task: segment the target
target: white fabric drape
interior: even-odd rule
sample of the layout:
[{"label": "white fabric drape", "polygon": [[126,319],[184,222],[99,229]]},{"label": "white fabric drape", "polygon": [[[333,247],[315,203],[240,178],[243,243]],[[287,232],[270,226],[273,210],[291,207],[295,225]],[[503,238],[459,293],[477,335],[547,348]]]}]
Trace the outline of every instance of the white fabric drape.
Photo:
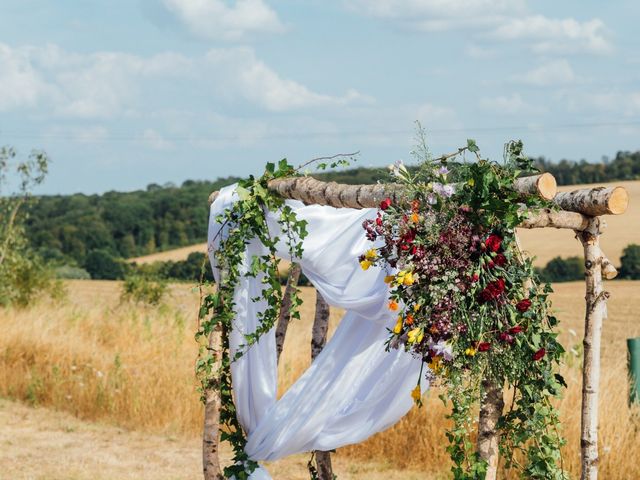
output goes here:
[{"label": "white fabric drape", "polygon": [[[252,460],[275,460],[291,454],[315,450],[329,450],[361,441],[397,422],[412,407],[411,390],[415,387],[421,362],[402,350],[386,352],[384,344],[397,316],[387,308],[388,288],[383,279],[385,272],[373,267],[365,272],[360,267],[357,257],[372,245],[365,237],[362,225],[363,220],[375,217],[375,210],[336,209],[328,206],[306,206],[296,201],[287,201],[299,218],[308,221],[303,257],[299,261],[303,271],[329,304],[347,310],[333,336],[309,368],[277,402],[277,367],[274,329],[264,336],[238,360],[232,364],[233,389],[239,420],[247,434],[246,452]],[[236,314],[230,338],[231,355],[244,343],[243,334],[253,332],[257,326],[257,315],[266,305],[250,300],[260,295],[261,287],[260,278],[243,277],[235,291]],[[235,201],[234,186],[223,188],[211,208],[209,231],[209,248],[214,274],[218,275],[213,254],[224,233],[215,218]],[[245,261],[266,251],[258,240],[247,246]],[[268,212],[267,218],[272,235],[282,236],[276,213]],[[259,469],[251,476],[252,480],[271,479],[265,469]],[[289,258],[285,244],[279,247],[279,256]],[[423,390],[428,386],[422,378]]]}]

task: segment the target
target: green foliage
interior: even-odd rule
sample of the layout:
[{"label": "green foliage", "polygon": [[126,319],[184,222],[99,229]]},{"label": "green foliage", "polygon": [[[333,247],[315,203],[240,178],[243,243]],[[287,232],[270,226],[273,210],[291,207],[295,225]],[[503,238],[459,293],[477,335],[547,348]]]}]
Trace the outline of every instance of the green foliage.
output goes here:
[{"label": "green foliage", "polygon": [[545,267],[541,270],[540,274],[543,281],[550,282],[563,282],[579,280],[583,280],[585,272],[584,264],[584,260],[578,257],[571,257],[564,259],[558,256],[549,261]]},{"label": "green foliage", "polygon": [[91,279],[91,275],[84,269],[79,267],[75,267],[70,265],[64,265],[54,269],[54,274],[56,278],[61,279],[71,279],[86,280]]},{"label": "green foliage", "polygon": [[163,280],[137,275],[126,277],[121,288],[121,301],[132,301],[139,303],[155,306],[160,304],[166,293],[167,289],[167,283]]},{"label": "green foliage", "polygon": [[100,249],[92,250],[87,256],[85,262],[85,269],[90,274],[92,279],[119,280],[124,278],[128,268],[124,261],[115,257],[108,250]]},{"label": "green foliage", "polygon": [[[0,305],[16,305],[22,307],[26,306],[43,294],[48,294],[55,298],[60,298],[65,294],[61,283],[56,282],[48,265],[32,250],[27,238],[24,226],[27,215],[25,208],[33,203],[32,189],[43,182],[48,170],[48,158],[44,152],[35,151],[25,160],[15,162],[16,153],[11,147],[1,147],[0,152]],[[3,191],[9,185],[16,189],[8,192]]]},{"label": "green foliage", "polygon": [[213,277],[207,256],[203,253],[199,252],[191,252],[185,261],[159,261],[151,263],[139,265],[132,265],[131,268],[139,274],[169,280],[174,280],[196,282],[202,280],[212,282]]},{"label": "green foliage", "polygon": [[605,159],[598,163],[592,163],[582,160],[578,162],[564,159],[558,162],[554,162],[547,160],[543,157],[538,158],[535,162],[539,170],[552,173],[556,178],[558,185],[569,185],[585,183],[597,183],[624,180],[633,180],[640,179],[640,151],[634,152],[618,152],[613,160]]},{"label": "green foliage", "polygon": [[[276,254],[276,246],[281,238],[271,236],[265,218],[265,210],[279,213],[279,222],[286,234],[284,239],[292,259],[300,257],[302,252],[301,240],[306,236],[306,222],[297,220],[295,214],[279,197],[269,193],[267,186],[268,180],[297,174],[286,160],[281,160],[277,166],[271,163],[267,164],[265,172],[260,178],[251,177],[238,183],[236,190],[239,199],[216,220],[222,227],[221,231],[228,231],[228,235],[220,239],[220,244],[214,255],[222,276],[217,284],[217,292],[202,297],[199,319],[200,323],[196,336],[201,346],[196,368],[204,392],[212,388],[219,389],[221,396],[220,421],[223,441],[230,442],[234,450],[233,464],[224,469],[224,476],[246,479],[259,465],[248,458],[244,450],[246,439],[237,418],[232,396],[230,363],[244,354],[260,337],[274,326],[278,316],[283,294],[279,278],[278,267],[280,261]],[[253,332],[245,333],[245,342],[231,360],[229,352],[229,334],[234,316],[234,289],[242,274],[240,269],[244,256],[246,245],[255,238],[267,249],[268,254],[252,257],[249,270],[243,275],[261,278],[262,292],[254,301],[263,300],[266,304],[265,310],[259,314],[260,326]],[[222,351],[216,352],[207,346],[209,337],[218,328],[222,334]],[[300,318],[296,308],[301,302],[297,292],[293,292],[291,318]],[[217,359],[221,368],[215,369]]]},{"label": "green foliage", "polygon": [[620,278],[637,280],[640,279],[640,245],[636,244],[629,244],[623,251],[621,258]]}]

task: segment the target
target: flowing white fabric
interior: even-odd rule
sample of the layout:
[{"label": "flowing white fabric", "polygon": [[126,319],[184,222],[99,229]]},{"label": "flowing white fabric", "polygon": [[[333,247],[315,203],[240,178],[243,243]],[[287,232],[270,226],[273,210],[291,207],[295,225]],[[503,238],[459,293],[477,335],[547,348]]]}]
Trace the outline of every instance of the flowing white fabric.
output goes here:
[{"label": "flowing white fabric", "polygon": [[[411,390],[415,387],[421,362],[402,350],[384,351],[389,329],[395,324],[396,315],[387,309],[388,287],[383,281],[385,271],[372,267],[365,272],[359,267],[358,256],[373,245],[365,237],[361,224],[366,218],[375,218],[376,210],[338,209],[326,206],[306,206],[296,201],[287,201],[299,219],[308,221],[303,258],[298,260],[303,271],[329,304],[347,310],[333,336],[309,368],[277,402],[277,373],[275,329],[266,334],[238,360],[231,366],[235,402],[240,422],[247,433],[246,453],[253,461],[275,460],[291,454],[315,450],[330,450],[360,441],[395,424],[412,407]],[[230,338],[231,355],[244,343],[243,334],[253,332],[258,325],[257,313],[265,308],[264,302],[252,302],[261,292],[260,278],[242,277],[235,291],[236,314]],[[219,275],[213,253],[226,233],[215,219],[235,201],[235,186],[223,188],[211,208],[209,231],[209,252],[216,279]],[[244,272],[253,255],[265,254],[265,248],[256,240],[247,245]],[[271,234],[283,237],[276,212],[267,212],[267,218]],[[263,468],[255,471],[250,480],[271,479]],[[290,257],[284,242],[277,253],[283,258]],[[428,386],[422,378],[423,390]]]}]

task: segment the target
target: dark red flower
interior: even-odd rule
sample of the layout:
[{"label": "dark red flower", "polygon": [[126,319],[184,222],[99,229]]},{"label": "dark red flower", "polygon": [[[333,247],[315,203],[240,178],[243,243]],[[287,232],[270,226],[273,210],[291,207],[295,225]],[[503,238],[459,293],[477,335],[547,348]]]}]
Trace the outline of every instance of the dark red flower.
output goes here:
[{"label": "dark red flower", "polygon": [[494,261],[490,260],[487,264],[488,268],[494,268],[495,264]]},{"label": "dark red flower", "polygon": [[497,235],[493,234],[491,234],[487,239],[485,242],[487,249],[491,251],[496,252],[500,249],[502,238]]},{"label": "dark red flower", "polygon": [[392,203],[391,199],[388,197],[381,201],[379,208],[384,211],[390,207]]},{"label": "dark red flower", "polygon": [[477,282],[479,279],[479,275],[476,273],[474,273],[472,277],[472,281],[475,282]]},{"label": "dark red flower", "polygon": [[531,300],[527,299],[523,299],[516,304],[516,308],[519,312],[523,313],[527,311],[530,307],[532,303]]},{"label": "dark red flower", "polygon": [[500,266],[501,267],[507,264],[507,260],[506,258],[501,252],[494,257],[493,261],[496,266]]},{"label": "dark red flower", "polygon": [[504,279],[501,278],[493,282],[490,282],[486,287],[480,294],[480,299],[486,302],[497,298],[504,292],[505,288],[505,284]]},{"label": "dark red flower", "polygon": [[520,324],[509,329],[509,333],[512,334],[516,334],[520,333],[524,331],[524,326],[523,328]]},{"label": "dark red flower", "polygon": [[376,220],[376,225],[381,226],[383,225],[383,222],[381,217],[377,217]]},{"label": "dark red flower", "polygon": [[509,344],[513,343],[514,339],[512,335],[507,332],[501,332],[499,336],[499,339]]},{"label": "dark red flower", "polygon": [[540,348],[537,352],[534,353],[533,358],[534,361],[538,361],[542,359],[545,355],[546,354],[546,350],[544,348]]},{"label": "dark red flower", "polygon": [[480,352],[485,352],[491,349],[491,344],[488,342],[479,342],[478,345],[477,350]]}]

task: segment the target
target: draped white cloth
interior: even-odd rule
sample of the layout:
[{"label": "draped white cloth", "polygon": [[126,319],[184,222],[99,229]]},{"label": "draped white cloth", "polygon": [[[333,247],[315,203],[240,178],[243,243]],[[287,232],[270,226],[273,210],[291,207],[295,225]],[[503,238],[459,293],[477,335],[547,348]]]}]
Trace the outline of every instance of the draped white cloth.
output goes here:
[{"label": "draped white cloth", "polygon": [[[383,281],[385,271],[372,267],[366,272],[359,267],[358,256],[373,245],[366,239],[362,226],[363,220],[376,217],[375,209],[338,209],[326,206],[306,206],[296,201],[287,201],[299,218],[308,222],[302,260],[298,259],[303,271],[329,304],[347,310],[333,336],[309,368],[280,399],[276,401],[277,375],[275,328],[266,334],[238,360],[231,365],[235,402],[240,422],[247,433],[246,453],[253,461],[275,460],[291,454],[315,450],[329,450],[362,441],[396,423],[412,406],[411,390],[415,387],[420,370],[420,361],[400,349],[386,352],[384,344],[397,316],[387,308],[388,288]],[[235,289],[236,314],[230,338],[231,355],[244,343],[243,334],[253,332],[258,325],[257,313],[266,307],[263,302],[251,302],[261,291],[260,278],[243,277]],[[219,274],[213,254],[225,232],[215,218],[236,200],[235,185],[223,189],[211,207],[209,230],[209,252],[216,279]],[[283,237],[277,212],[267,212],[267,218],[271,234]],[[247,246],[244,270],[253,255],[264,254],[265,248],[256,240]],[[266,480],[272,478],[262,467],[251,476],[251,480]],[[289,259],[288,252],[284,242],[279,248],[279,256]],[[424,390],[427,386],[424,377],[421,382]]]}]

